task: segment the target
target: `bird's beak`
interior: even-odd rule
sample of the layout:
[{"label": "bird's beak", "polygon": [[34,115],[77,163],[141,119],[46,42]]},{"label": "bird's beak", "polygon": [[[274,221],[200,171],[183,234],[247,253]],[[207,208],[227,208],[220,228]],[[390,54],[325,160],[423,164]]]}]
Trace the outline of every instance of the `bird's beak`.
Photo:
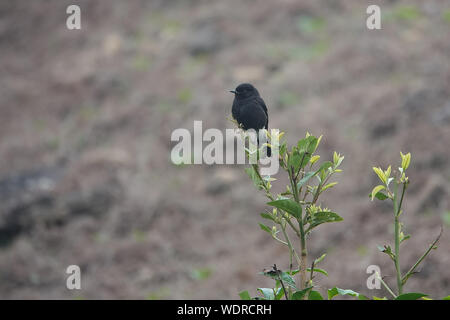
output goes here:
[{"label": "bird's beak", "polygon": [[232,90],[228,91],[234,94],[236,94],[236,91]]}]

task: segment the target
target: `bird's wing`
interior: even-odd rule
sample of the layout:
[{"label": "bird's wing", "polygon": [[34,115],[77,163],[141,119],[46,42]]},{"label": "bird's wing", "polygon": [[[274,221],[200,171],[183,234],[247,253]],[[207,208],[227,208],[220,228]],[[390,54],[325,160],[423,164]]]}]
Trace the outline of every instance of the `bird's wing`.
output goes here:
[{"label": "bird's wing", "polygon": [[262,106],[255,100],[252,100],[247,103],[241,106],[239,116],[238,122],[242,124],[245,130],[251,129],[258,130],[264,128],[267,123],[267,117],[265,112]]},{"label": "bird's wing", "polygon": [[268,112],[267,107],[264,101],[261,97],[257,97],[257,104],[260,105],[263,110],[264,110],[266,117],[265,129],[268,130]]},{"label": "bird's wing", "polygon": [[267,116],[268,116],[268,112],[267,107],[264,101],[261,97],[257,97],[256,99],[258,104],[261,106],[264,111],[266,115]]}]

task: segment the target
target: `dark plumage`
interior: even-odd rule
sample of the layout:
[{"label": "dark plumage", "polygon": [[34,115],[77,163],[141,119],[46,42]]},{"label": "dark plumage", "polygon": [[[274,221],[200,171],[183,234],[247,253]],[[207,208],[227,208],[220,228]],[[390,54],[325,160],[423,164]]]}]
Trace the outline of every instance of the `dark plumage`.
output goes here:
[{"label": "dark plumage", "polygon": [[[242,83],[235,90],[231,91],[235,96],[232,107],[232,116],[242,127],[245,130],[253,129],[258,133],[260,128],[268,130],[268,116],[267,107],[264,101],[260,96],[258,90],[252,85],[248,83]],[[271,148],[267,146],[267,155],[271,157]],[[258,143],[259,145],[259,138]]]}]

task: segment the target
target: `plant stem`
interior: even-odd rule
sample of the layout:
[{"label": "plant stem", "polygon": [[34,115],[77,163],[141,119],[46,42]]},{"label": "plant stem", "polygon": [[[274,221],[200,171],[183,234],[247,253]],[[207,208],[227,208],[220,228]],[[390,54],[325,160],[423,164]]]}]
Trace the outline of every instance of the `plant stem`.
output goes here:
[{"label": "plant stem", "polygon": [[405,284],[408,279],[414,272],[417,267],[426,257],[435,246],[436,244],[439,240],[442,234],[443,230],[442,226],[441,225],[441,230],[438,236],[435,240],[429,247],[426,251],[418,260],[410,269],[405,275],[402,279],[402,284]]},{"label": "plant stem", "polygon": [[262,177],[259,172],[259,166],[256,164],[252,164],[252,166],[258,177],[263,187],[266,192],[266,196],[272,201],[274,201],[275,200],[271,193],[270,192],[269,187],[268,189],[267,183]]},{"label": "plant stem", "polygon": [[389,287],[384,281],[379,273],[377,272],[376,274],[378,278],[383,285],[387,290],[394,298],[394,299],[397,298],[397,297]]},{"label": "plant stem", "polygon": [[301,261],[300,270],[301,268],[300,275],[300,282],[301,280],[300,289],[302,290],[306,288],[307,276],[307,251],[305,238],[304,233],[301,238]]},{"label": "plant stem", "polygon": [[399,218],[401,210],[402,203],[406,189],[406,183],[403,183],[403,187],[401,197],[398,203],[398,183],[395,183],[394,192],[394,232],[395,250],[394,261],[396,272],[397,283],[398,295],[402,294],[403,290],[403,284],[400,266],[400,259],[399,255],[400,251],[400,225]]},{"label": "plant stem", "polygon": [[297,261],[297,262],[300,266],[300,260],[294,248],[286,231],[286,227],[281,224],[280,224],[283,234],[286,240],[286,244],[289,248],[290,252],[290,271],[292,271],[292,258],[295,257]]},{"label": "plant stem", "polygon": [[[282,243],[288,245],[290,254],[290,271],[292,271],[292,256],[294,255],[301,271],[300,274],[302,274],[302,263],[303,259],[300,260],[297,253],[293,247],[287,234],[285,228],[285,224],[284,226],[281,222],[280,225],[286,240],[286,244],[279,239],[275,239]],[[266,196],[272,201],[276,200],[275,199],[272,194],[271,194],[266,182],[262,177],[259,172],[259,166],[256,164],[251,164],[258,177],[263,187],[266,192]],[[301,237],[301,232],[293,225],[288,216],[282,213],[284,220],[289,224],[296,234],[297,236]],[[306,282],[306,267],[305,270],[305,274],[304,278]],[[289,297],[291,294],[291,290],[289,287]],[[297,194],[296,200],[298,203],[298,192]]]},{"label": "plant stem", "polygon": [[[301,213],[297,219],[299,225],[300,239],[301,249],[300,272],[300,290],[306,289],[307,275],[307,252],[305,232],[304,230],[302,214]],[[300,207],[300,203],[296,177],[293,168],[289,171],[289,177],[291,185],[293,191],[294,199]]]},{"label": "plant stem", "polygon": [[[290,261],[289,268],[289,274],[292,275],[293,257],[295,256],[296,259],[299,266],[300,268],[300,260],[292,245],[288,235],[285,228],[287,227],[281,223],[280,222],[280,226],[282,230],[284,236],[286,240],[286,245],[288,246],[290,255],[289,257]],[[288,296],[291,297],[292,295],[292,291],[291,287],[289,287]]]},{"label": "plant stem", "polygon": [[399,258],[399,247],[400,243],[399,236],[399,221],[398,216],[395,216],[394,220],[395,236],[395,255],[394,260],[396,271],[397,283],[398,291],[398,295],[402,294],[402,279],[400,267]]},{"label": "plant stem", "polygon": [[[274,263],[273,269],[278,276],[278,279],[282,287],[286,300],[289,300],[288,296],[288,292],[287,294],[286,289],[282,280],[280,276],[279,271],[277,268],[275,264]],[[289,297],[291,292],[291,291],[289,288]],[[276,292],[274,292],[274,295],[276,295]]]}]

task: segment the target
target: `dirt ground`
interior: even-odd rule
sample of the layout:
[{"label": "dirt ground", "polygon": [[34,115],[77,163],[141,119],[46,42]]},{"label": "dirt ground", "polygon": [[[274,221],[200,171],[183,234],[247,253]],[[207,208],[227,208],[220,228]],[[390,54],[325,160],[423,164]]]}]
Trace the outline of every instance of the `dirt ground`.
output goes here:
[{"label": "dirt ground", "polygon": [[[346,156],[336,185],[321,201],[342,216],[345,221],[319,227],[309,240],[311,258],[328,253],[322,265],[330,275],[316,277],[321,293],[332,286],[358,291],[369,296],[389,296],[385,290],[368,290],[366,267],[378,264],[388,284],[396,284],[391,260],[377,250],[377,245],[392,243],[391,206],[369,200],[368,195],[378,180],[370,168],[399,163],[399,151],[412,153],[409,188],[403,218],[406,232],[413,236],[403,246],[401,262],[406,272],[444,226],[444,232],[439,245],[408,283],[406,290],[430,293],[432,298],[441,298],[450,292],[450,1],[377,1],[382,11],[382,30],[366,29],[367,1],[234,1],[140,1],[55,1],[2,1],[0,10],[0,299],[238,299],[238,291],[247,290],[256,296],[256,288],[272,286],[272,282],[257,273],[275,263],[280,268],[288,267],[287,249],[274,241],[258,227],[266,200],[247,177],[243,166],[173,165],[170,159],[172,130],[179,128],[193,129],[193,120],[202,120],[204,128],[229,129],[232,97],[228,90],[245,81],[256,85],[269,107],[270,127],[284,130],[291,144],[306,134],[324,135],[319,151],[323,159],[329,159],[335,150]],[[82,30],[66,29],[66,7],[74,2],[81,7]],[[82,290],[66,289],[66,267],[73,264],[81,266]],[[279,175],[280,188],[284,188],[285,176]]]}]

